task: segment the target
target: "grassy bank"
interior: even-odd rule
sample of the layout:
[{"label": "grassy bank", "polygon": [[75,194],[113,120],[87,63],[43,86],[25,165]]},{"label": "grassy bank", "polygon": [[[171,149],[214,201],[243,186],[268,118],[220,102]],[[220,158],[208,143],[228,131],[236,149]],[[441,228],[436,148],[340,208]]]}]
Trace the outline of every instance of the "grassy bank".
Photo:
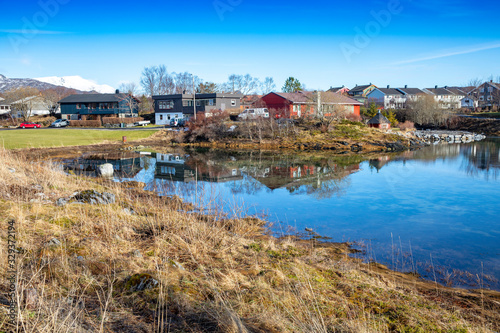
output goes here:
[{"label": "grassy bank", "polygon": [[146,138],[157,132],[154,130],[103,130],[79,129],[73,129],[66,128],[62,129],[26,129],[6,130],[0,131],[0,145],[6,149],[29,148],[87,145],[92,144],[103,143],[112,141],[117,142],[121,142],[123,136],[126,136],[128,141]]},{"label": "grassy bank", "polygon": [[[500,296],[497,292],[456,290],[423,281],[412,275],[392,272],[377,263],[365,264],[348,256],[351,250],[346,244],[332,244],[286,238],[278,239],[266,235],[263,222],[253,218],[228,219],[221,215],[210,216],[194,213],[191,206],[174,197],[160,198],[137,183],[122,184],[63,175],[49,165],[24,160],[21,155],[0,149],[0,207],[1,221],[0,302],[0,331],[11,331],[7,317],[8,292],[7,229],[10,220],[16,231],[17,311],[16,324],[19,331],[36,332],[371,332],[492,332],[500,330]],[[57,206],[55,200],[87,188],[116,195],[116,202],[107,205],[73,204]]]}]

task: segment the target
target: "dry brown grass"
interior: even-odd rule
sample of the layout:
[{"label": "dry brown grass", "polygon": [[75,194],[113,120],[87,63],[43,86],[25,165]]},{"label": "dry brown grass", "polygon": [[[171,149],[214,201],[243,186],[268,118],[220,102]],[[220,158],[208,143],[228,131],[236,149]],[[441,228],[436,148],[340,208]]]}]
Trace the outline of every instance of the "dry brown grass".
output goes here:
[{"label": "dry brown grass", "polygon": [[[17,232],[17,263],[18,331],[29,332],[392,332],[491,332],[500,330],[500,298],[498,293],[478,293],[439,288],[402,273],[393,273],[379,265],[363,264],[349,257],[349,247],[345,244],[314,244],[289,238],[277,239],[265,235],[262,221],[252,218],[228,219],[221,214],[205,215],[192,212],[192,207],[175,197],[160,198],[137,187],[64,175],[47,164],[31,162],[4,150],[0,150],[0,187],[1,237],[0,252],[1,290],[7,291],[7,222],[14,219]],[[71,204],[59,208],[53,201],[84,189],[113,192],[117,196],[116,204],[96,206],[85,204]],[[0,313],[0,331],[16,330],[7,323],[7,307],[3,304]],[[57,238],[62,245],[47,245],[52,238]],[[142,281],[150,285],[149,289],[137,290]]]}]

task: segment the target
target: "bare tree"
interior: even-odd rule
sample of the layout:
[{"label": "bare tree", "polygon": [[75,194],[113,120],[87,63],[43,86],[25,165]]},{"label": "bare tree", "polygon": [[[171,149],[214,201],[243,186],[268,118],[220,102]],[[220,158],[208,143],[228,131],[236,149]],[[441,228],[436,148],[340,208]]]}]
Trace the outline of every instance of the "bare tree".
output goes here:
[{"label": "bare tree", "polygon": [[59,101],[64,98],[72,94],[76,94],[76,90],[72,89],[68,89],[63,87],[57,87],[52,89],[48,89],[41,92],[41,95],[51,116],[55,116],[57,111],[59,107]]},{"label": "bare tree", "polygon": [[122,83],[119,87],[119,91],[121,92],[130,94],[135,96],[136,94],[137,96],[138,87],[134,82],[130,82],[128,83]]},{"label": "bare tree", "polygon": [[440,125],[446,122],[450,115],[449,111],[441,109],[438,102],[435,100],[434,96],[428,95],[413,101],[407,102],[407,107],[408,111],[406,114],[406,119],[418,124],[423,125]]},{"label": "bare tree", "polygon": [[131,94],[127,94],[125,98],[124,99],[125,102],[121,108],[124,112],[125,113],[131,115],[129,116],[133,116],[139,108],[139,105],[140,101],[135,97]]},{"label": "bare tree", "polygon": [[266,77],[264,82],[261,85],[261,90],[263,95],[265,95],[275,90],[276,90],[276,86],[272,77]]},{"label": "bare tree", "polygon": [[167,70],[165,65],[161,65],[157,66],[147,67],[142,72],[141,82],[141,86],[143,87],[145,94],[149,96],[174,93],[175,89],[175,85],[174,80]]},{"label": "bare tree", "polygon": [[257,78],[253,78],[250,74],[240,75],[233,74],[228,77],[228,82],[224,86],[224,92],[236,92],[238,91],[244,95],[247,95],[256,91],[260,86],[260,82]]},{"label": "bare tree", "polygon": [[477,78],[473,78],[468,81],[467,86],[476,87],[480,86],[483,82],[481,79]]},{"label": "bare tree", "polygon": [[194,87],[196,87],[200,85],[202,81],[199,77],[190,73],[186,72],[182,73],[173,74],[175,74],[175,92],[179,94],[186,93],[193,93],[193,84],[194,82]]},{"label": "bare tree", "polygon": [[35,97],[39,97],[40,93],[38,89],[30,87],[20,87],[11,90],[5,93],[6,98],[11,104],[11,116],[13,116],[14,112],[20,113],[24,121],[28,121],[32,114],[32,112],[35,102]]}]

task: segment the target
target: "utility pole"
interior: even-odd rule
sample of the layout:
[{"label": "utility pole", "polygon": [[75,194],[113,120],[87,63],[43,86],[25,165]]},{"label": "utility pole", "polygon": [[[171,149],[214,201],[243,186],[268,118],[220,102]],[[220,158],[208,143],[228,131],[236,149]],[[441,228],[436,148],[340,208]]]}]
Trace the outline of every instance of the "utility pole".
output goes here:
[{"label": "utility pole", "polygon": [[194,74],[192,77],[193,93],[193,101],[194,115],[194,119],[196,122],[196,100],[195,93],[196,95],[195,85]]},{"label": "utility pole", "polygon": [[322,116],[321,103],[321,94],[319,90],[317,92],[317,117]]}]

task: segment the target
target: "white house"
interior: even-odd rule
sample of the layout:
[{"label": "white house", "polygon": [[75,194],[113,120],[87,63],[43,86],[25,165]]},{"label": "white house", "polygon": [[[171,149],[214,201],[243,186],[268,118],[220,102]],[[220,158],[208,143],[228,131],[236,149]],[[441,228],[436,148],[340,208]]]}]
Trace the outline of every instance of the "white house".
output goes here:
[{"label": "white house", "polygon": [[406,99],[406,103],[410,102],[414,102],[418,100],[423,97],[428,95],[428,93],[418,88],[409,88],[406,86],[403,88],[396,88],[396,89],[404,94]]},{"label": "white house", "polygon": [[0,97],[0,115],[2,115],[6,114],[10,112],[10,104],[5,101],[5,99]]},{"label": "white house", "polygon": [[[27,107],[28,112],[30,112],[29,116],[38,115],[46,115],[50,114],[47,102],[45,101],[43,97],[39,96],[31,96],[12,102],[10,106],[14,116],[21,117],[24,115],[21,109]],[[56,112],[61,112],[59,108]]]},{"label": "white house", "polygon": [[455,93],[453,92],[446,86],[442,88],[435,86],[435,88],[426,88],[423,90],[434,96],[435,101],[438,103],[440,108],[445,109],[457,109],[462,107],[461,101],[466,94],[457,92]]},{"label": "white house", "polygon": [[464,108],[469,109],[478,107],[479,103],[477,99],[471,96],[466,96],[461,99],[461,107]]},{"label": "white house", "polygon": [[396,89],[388,87],[386,88],[376,88],[369,92],[366,96],[370,102],[372,99],[375,103],[384,107],[384,109],[401,109],[405,107],[407,98],[402,92]]}]

